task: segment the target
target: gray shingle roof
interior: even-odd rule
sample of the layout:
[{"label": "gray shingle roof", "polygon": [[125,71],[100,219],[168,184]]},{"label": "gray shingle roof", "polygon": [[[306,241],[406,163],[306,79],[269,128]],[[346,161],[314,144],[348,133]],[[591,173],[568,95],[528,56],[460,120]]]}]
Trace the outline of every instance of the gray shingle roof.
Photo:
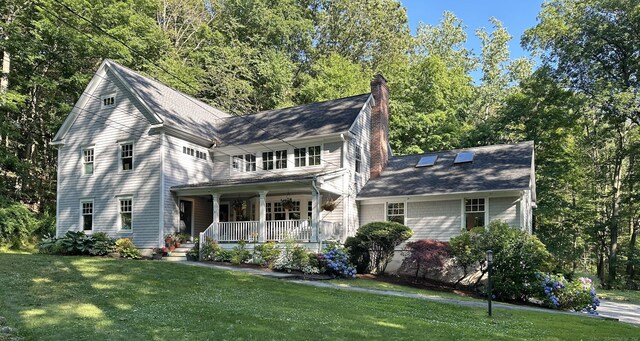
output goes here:
[{"label": "gray shingle roof", "polygon": [[241,117],[235,117],[225,120],[224,124],[219,127],[221,145],[238,145],[256,143],[271,140],[286,139],[344,132],[348,130],[365,104],[370,95],[369,93],[349,97],[321,102],[312,103],[288,108],[265,111]]},{"label": "gray shingle roof", "polygon": [[167,124],[190,133],[210,140],[216,136],[216,128],[224,118],[230,117],[230,115],[203,102],[148,77],[142,75],[134,71],[110,60],[108,62],[109,67],[117,72],[149,107],[153,111],[160,116]]},{"label": "gray shingle roof", "polygon": [[222,179],[199,183],[180,185],[178,185],[171,187],[172,190],[181,189],[203,187],[209,187],[213,188],[220,187],[227,187],[231,186],[267,183],[300,182],[301,185],[307,181],[312,180],[315,176],[319,176],[323,174],[322,172],[317,172],[313,173],[307,173],[293,174],[284,176],[280,174],[266,175],[256,177],[238,178]]},{"label": "gray shingle roof", "polygon": [[[441,194],[467,192],[528,189],[532,173],[533,141],[528,141],[510,145],[497,145],[414,155],[392,157],[380,176],[369,181],[359,193],[358,198],[371,198],[375,197]],[[454,164],[455,155],[461,151],[475,151],[475,157],[472,163]],[[434,166],[417,168],[415,166],[422,156],[435,155],[439,156]]]}]

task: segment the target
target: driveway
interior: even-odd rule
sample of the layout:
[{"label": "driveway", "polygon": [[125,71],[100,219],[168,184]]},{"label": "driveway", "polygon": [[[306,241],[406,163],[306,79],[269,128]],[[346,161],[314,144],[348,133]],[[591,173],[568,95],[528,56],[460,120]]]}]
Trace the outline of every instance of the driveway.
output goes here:
[{"label": "driveway", "polygon": [[640,305],[633,304],[621,302],[601,300],[601,303],[597,310],[600,316],[605,317],[615,318],[622,322],[624,322],[636,324],[640,324]]}]

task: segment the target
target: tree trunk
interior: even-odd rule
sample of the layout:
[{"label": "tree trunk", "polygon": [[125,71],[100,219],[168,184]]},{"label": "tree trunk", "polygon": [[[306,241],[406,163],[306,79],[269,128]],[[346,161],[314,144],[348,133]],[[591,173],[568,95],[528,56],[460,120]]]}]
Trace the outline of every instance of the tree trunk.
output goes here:
[{"label": "tree trunk", "polygon": [[636,289],[633,283],[633,280],[635,276],[635,262],[636,256],[635,252],[638,232],[640,229],[640,218],[636,218],[634,221],[631,233],[631,237],[628,250],[628,258],[626,270],[627,280],[627,285],[626,283],[628,289]]},{"label": "tree trunk", "polygon": [[619,232],[621,181],[622,179],[622,167],[624,159],[624,153],[625,127],[619,127],[618,132],[617,149],[617,154],[615,159],[613,179],[612,178],[611,218],[609,223],[610,229],[609,271],[608,281],[607,283],[610,288],[614,287],[617,275],[617,259],[618,237]]},{"label": "tree trunk", "polygon": [[6,49],[4,52],[3,50],[2,67],[2,73],[0,77],[0,94],[3,94],[7,92],[9,79],[8,80],[10,69],[10,54]]}]

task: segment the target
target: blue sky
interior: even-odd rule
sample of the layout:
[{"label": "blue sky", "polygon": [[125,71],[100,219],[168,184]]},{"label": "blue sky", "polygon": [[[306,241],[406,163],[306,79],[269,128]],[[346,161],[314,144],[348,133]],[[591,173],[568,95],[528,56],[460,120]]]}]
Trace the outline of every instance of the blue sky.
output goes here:
[{"label": "blue sky", "polygon": [[501,21],[513,38],[510,44],[511,59],[529,55],[520,46],[520,38],[524,31],[536,24],[536,18],[543,0],[401,0],[402,4],[406,7],[410,25],[413,34],[419,22],[433,25],[437,25],[442,17],[442,13],[447,10],[453,12],[467,27],[468,42],[467,48],[473,49],[475,53],[480,53],[480,41],[474,36],[474,31],[481,26],[491,30],[489,18],[495,17]]}]

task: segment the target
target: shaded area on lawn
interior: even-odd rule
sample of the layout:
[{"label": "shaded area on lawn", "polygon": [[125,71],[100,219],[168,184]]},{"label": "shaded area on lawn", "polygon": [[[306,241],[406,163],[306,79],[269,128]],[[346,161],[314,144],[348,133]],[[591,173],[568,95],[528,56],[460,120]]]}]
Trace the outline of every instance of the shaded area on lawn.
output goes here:
[{"label": "shaded area on lawn", "polygon": [[486,338],[509,339],[576,339],[581,337],[600,339],[613,336],[634,337],[640,334],[640,328],[619,323],[572,316],[554,316],[550,319],[548,314],[513,311],[501,313],[492,319],[487,318],[485,310],[408,299],[309,287],[283,281],[227,271],[187,266],[165,262],[116,260],[102,258],[64,257],[36,255],[0,254],[0,308],[11,324],[18,328],[21,335],[29,339],[49,340],[68,339],[222,339],[257,338],[266,339],[365,339],[422,339],[428,334],[430,338],[449,339],[471,339]]}]

